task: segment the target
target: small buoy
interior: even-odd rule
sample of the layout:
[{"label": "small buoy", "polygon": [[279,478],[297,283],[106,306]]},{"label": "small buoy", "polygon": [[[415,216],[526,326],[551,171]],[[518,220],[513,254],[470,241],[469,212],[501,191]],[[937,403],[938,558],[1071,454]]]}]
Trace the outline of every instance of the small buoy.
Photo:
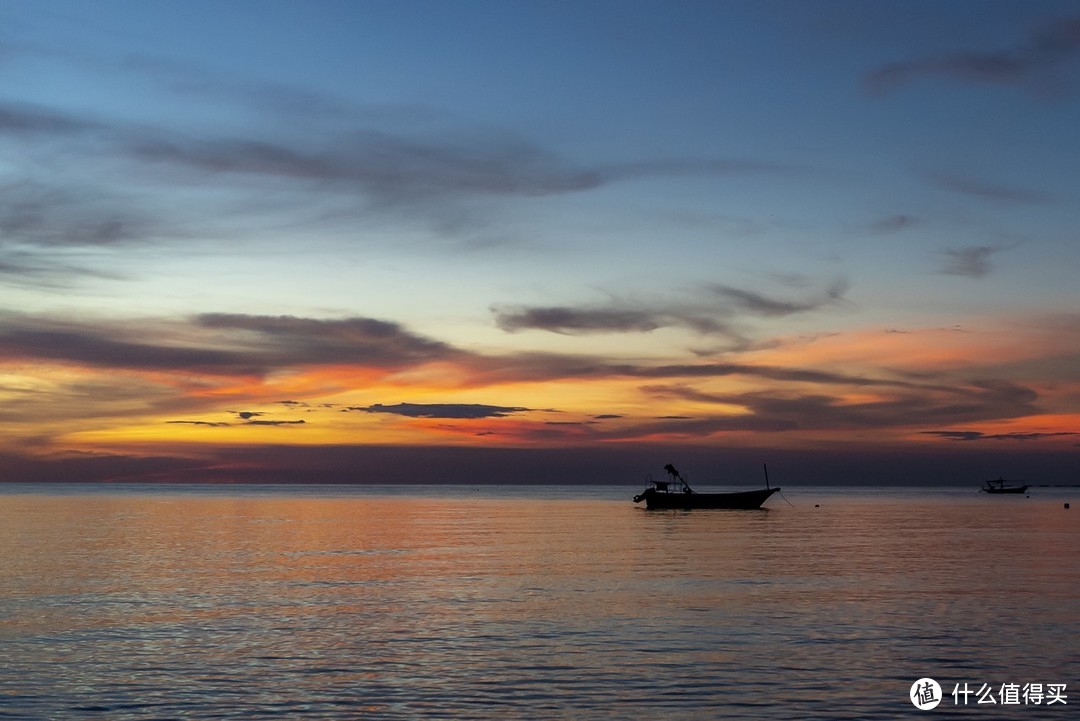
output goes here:
[{"label": "small buoy", "polygon": [[1064,504],[1064,509],[1066,509],[1066,510],[1070,508],[1070,504],[1067,502],[1065,503]]},{"label": "small buoy", "polygon": [[815,508],[819,508],[820,506],[820,504],[815,504]]}]

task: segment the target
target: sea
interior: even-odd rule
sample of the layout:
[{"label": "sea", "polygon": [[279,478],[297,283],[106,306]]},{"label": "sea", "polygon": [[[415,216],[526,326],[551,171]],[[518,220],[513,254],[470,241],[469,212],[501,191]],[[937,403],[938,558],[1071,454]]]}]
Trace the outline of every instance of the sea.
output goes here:
[{"label": "sea", "polygon": [[1026,496],[991,496],[965,488],[787,487],[760,511],[646,511],[630,502],[638,487],[569,486],[53,485],[0,484],[0,719],[896,719],[933,715],[977,719],[1070,719],[1080,703],[1080,489],[1033,488]]}]

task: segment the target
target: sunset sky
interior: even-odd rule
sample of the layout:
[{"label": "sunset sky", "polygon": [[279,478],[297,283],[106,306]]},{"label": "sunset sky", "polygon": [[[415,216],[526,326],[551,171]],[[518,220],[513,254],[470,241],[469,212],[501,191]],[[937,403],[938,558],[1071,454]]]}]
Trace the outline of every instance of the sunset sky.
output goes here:
[{"label": "sunset sky", "polygon": [[0,1],[0,480],[251,481],[597,481],[636,484],[671,461],[705,482],[754,482],[763,459],[787,482],[981,482],[988,473],[1053,484],[1080,482],[1080,12],[1077,2],[752,1],[740,2],[298,1],[35,2]]}]

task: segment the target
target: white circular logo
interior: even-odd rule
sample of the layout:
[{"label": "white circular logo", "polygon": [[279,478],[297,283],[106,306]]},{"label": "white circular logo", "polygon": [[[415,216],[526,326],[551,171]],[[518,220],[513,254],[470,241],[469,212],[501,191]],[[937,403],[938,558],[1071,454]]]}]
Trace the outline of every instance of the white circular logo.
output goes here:
[{"label": "white circular logo", "polygon": [[942,693],[940,685],[933,679],[929,678],[921,678],[912,684],[909,695],[912,703],[917,708],[921,710],[928,710],[936,708],[940,703],[942,699]]}]

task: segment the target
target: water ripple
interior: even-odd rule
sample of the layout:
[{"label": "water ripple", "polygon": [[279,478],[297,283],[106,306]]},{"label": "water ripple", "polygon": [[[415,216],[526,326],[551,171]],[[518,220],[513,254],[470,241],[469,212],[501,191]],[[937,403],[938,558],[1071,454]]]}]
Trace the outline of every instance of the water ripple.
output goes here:
[{"label": "water ripple", "polygon": [[[510,498],[324,497],[282,494],[174,496],[165,504],[155,495],[73,496],[55,493],[6,498],[0,512],[0,718],[607,719],[882,719],[914,712],[906,695],[912,681],[927,674],[950,683],[1075,682],[1078,658],[1062,640],[1080,613],[1079,531],[1050,506],[1027,505],[1006,514],[980,500],[931,503],[833,499],[821,512],[646,514],[621,501]],[[988,538],[1008,536],[988,573],[984,551]],[[985,709],[949,708],[952,717],[986,718]]]}]

